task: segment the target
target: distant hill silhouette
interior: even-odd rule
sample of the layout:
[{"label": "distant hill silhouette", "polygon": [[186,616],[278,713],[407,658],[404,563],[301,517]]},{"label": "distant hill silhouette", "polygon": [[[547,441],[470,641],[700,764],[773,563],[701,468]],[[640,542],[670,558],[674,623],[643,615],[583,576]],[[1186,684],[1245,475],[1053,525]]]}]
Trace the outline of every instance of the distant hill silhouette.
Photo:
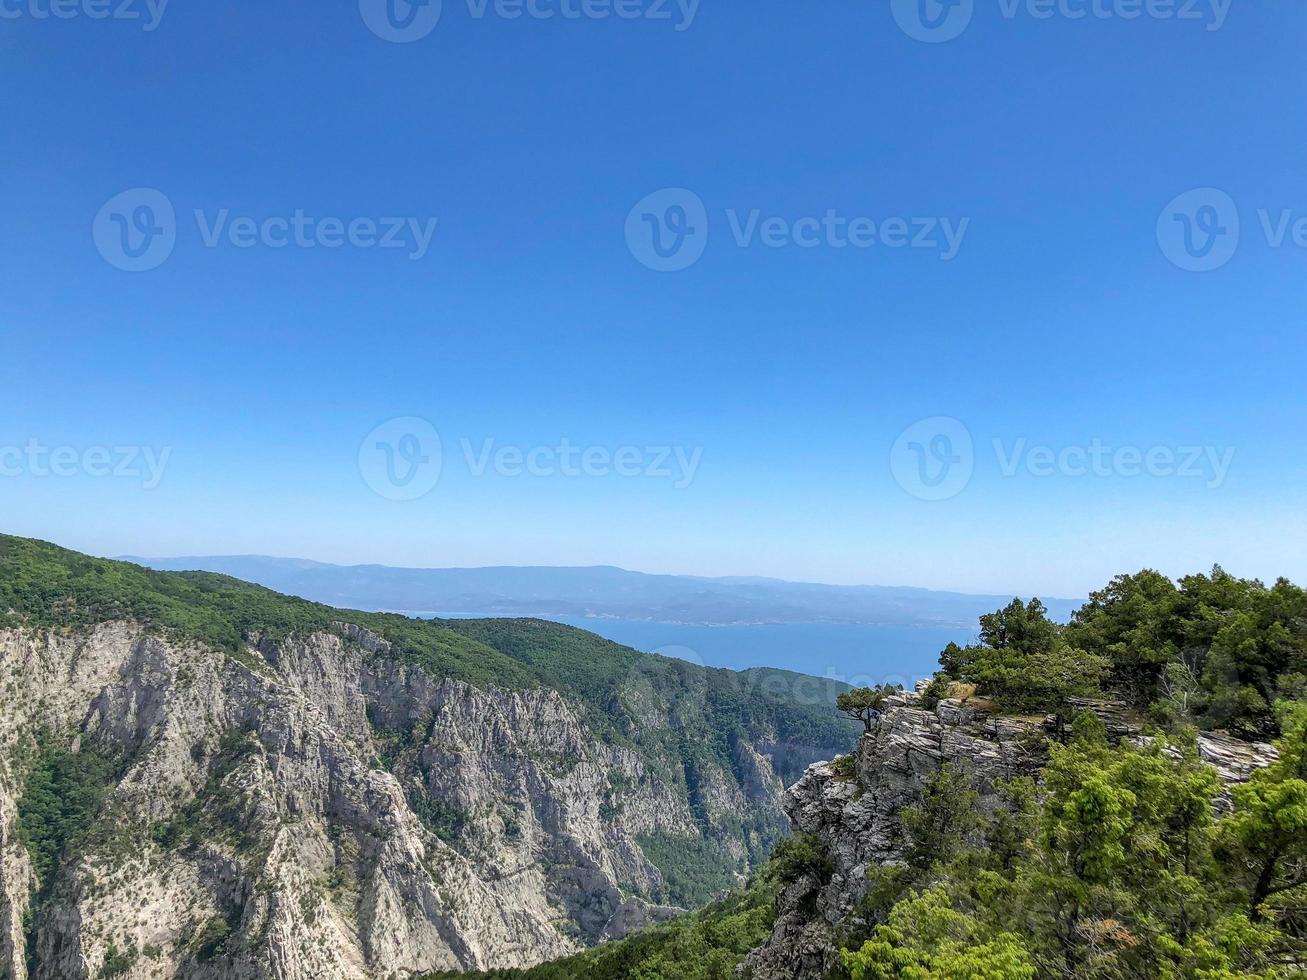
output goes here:
[{"label": "distant hill silhouette", "polygon": [[[713,578],[639,573],[609,566],[568,567],[403,568],[378,565],[341,566],[304,560],[252,555],[122,559],[160,570],[203,570],[227,574],[283,592],[338,606],[385,611],[614,618],[697,624],[780,623],[846,623],[972,627],[979,616],[1009,602],[1011,595],[978,595],[894,586],[841,586],[748,577]],[[1042,597],[1054,619],[1065,620],[1082,601]]]}]

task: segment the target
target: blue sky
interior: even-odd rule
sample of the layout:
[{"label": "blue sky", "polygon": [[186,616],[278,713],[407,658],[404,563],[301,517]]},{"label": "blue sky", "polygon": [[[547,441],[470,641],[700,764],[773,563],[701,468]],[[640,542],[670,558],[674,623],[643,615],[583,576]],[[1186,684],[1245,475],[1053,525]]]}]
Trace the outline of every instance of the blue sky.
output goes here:
[{"label": "blue sky", "polygon": [[[333,561],[431,565],[611,563],[646,570],[1077,595],[1142,565],[1182,574],[1220,562],[1239,574],[1307,579],[1303,370],[1307,328],[1307,143],[1302,56],[1307,10],[1287,0],[1238,5],[1132,0],[976,0],[950,11],[927,4],[959,36],[934,44],[911,37],[912,3],[668,3],[613,3],[545,0],[515,19],[512,6],[445,0],[431,32],[401,44],[379,37],[415,9],[289,1],[124,6],[141,18],[95,17],[98,0],[67,0],[66,17],[47,16],[50,0],[0,0],[2,346],[8,399],[0,424],[0,527],[102,554],[271,553]],[[685,268],[658,272],[652,233],[673,244],[683,214],[691,230]],[[131,273],[122,242],[172,244],[155,268]]]}]

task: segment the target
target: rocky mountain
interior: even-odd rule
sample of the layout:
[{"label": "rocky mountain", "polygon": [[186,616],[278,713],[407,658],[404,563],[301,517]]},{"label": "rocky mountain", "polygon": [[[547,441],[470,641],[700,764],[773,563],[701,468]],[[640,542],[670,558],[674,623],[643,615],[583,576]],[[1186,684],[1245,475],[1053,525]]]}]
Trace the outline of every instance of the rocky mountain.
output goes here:
[{"label": "rocky mountain", "polygon": [[208,573],[164,573],[76,554],[40,542],[0,535],[0,976],[21,980],[200,978],[207,980],[380,980],[432,971],[525,966],[558,957],[666,917],[738,883],[788,826],[781,805],[784,786],[813,762],[844,750],[852,735],[828,707],[788,696],[784,677],[708,670],[632,651],[578,630],[536,621],[422,621],[371,613],[348,613]]},{"label": "rocky mountain", "polygon": [[[1020,776],[1037,777],[1047,758],[1041,747],[1052,719],[999,715],[983,706],[948,697],[931,709],[915,691],[892,698],[871,734],[865,736],[843,766],[838,761],[814,763],[786,794],[784,806],[796,833],[809,835],[819,844],[825,863],[787,883],[780,895],[772,938],[748,957],[740,972],[751,980],[822,980],[838,961],[841,934],[867,928],[859,918],[859,906],[871,886],[867,870],[904,861],[905,833],[899,813],[920,800],[927,780],[945,764],[965,764],[974,779],[979,809],[992,813],[1002,804],[995,783]],[[1254,769],[1270,765],[1278,755],[1270,744],[1243,742],[1218,733],[1198,734],[1198,752],[1228,786],[1246,781]],[[1081,706],[1096,712],[1113,738],[1141,739],[1140,730],[1115,704],[1085,701]],[[1228,791],[1218,803],[1229,806]]]}]

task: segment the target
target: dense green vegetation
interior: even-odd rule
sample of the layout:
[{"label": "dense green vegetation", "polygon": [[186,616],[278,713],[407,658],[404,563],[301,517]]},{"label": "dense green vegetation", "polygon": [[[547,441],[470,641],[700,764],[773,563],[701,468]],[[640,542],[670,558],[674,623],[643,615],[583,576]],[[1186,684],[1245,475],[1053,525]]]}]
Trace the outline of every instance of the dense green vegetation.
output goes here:
[{"label": "dense green vegetation", "polygon": [[962,648],[951,642],[941,654],[940,661],[946,676],[976,684],[980,694],[992,700],[1002,710],[1019,713],[1034,712],[1066,713],[1070,698],[1098,694],[1106,663],[1099,657],[1069,645],[1063,628],[1047,618],[1047,610],[1037,598],[1025,604],[1015,598],[1009,606],[980,618],[980,644]]},{"label": "dense green vegetation", "polygon": [[1208,575],[1190,575],[1175,583],[1152,570],[1118,577],[1077,612],[1065,635],[1072,646],[1106,658],[1111,665],[1105,684],[1164,723],[1193,722],[1205,728],[1226,728],[1239,735],[1254,737],[1276,733],[1276,699],[1298,699],[1307,693],[1307,591],[1283,579],[1268,588],[1260,582],[1236,578],[1218,567]]},{"label": "dense green vegetation", "polygon": [[1051,622],[1037,599],[1023,605],[1018,599],[1005,608],[981,618],[980,643],[963,648],[951,643],[940,656],[945,675],[977,684],[980,693],[1005,710],[1066,712],[1069,697],[1116,696],[1163,726],[1190,724],[1206,729],[1224,728],[1241,737],[1272,737],[1278,730],[1273,706],[1278,699],[1296,700],[1307,693],[1307,592],[1284,579],[1269,588],[1257,581],[1235,578],[1217,567],[1208,575],[1187,576],[1176,583],[1152,570],[1119,577],[1089,599],[1066,627]]},{"label": "dense green vegetation", "polygon": [[1234,812],[1217,819],[1218,778],[1199,758],[1191,737],[1157,738],[1146,747],[1110,745],[1096,716],[1087,711],[1076,719],[1069,745],[1053,744],[1041,787],[1024,778],[1007,787],[1010,808],[983,819],[967,804],[970,793],[965,773],[940,776],[904,824],[911,856],[907,866],[876,882],[866,910],[873,925],[869,936],[851,937],[842,959],[851,980],[1050,977],[1101,978],[1157,977],[1178,980],[1247,980],[1288,976],[1307,962],[1307,705],[1281,703],[1281,761],[1234,789]]},{"label": "dense green vegetation", "polygon": [[605,945],[579,955],[526,970],[500,970],[483,973],[433,974],[423,980],[734,980],[736,967],[748,952],[765,942],[774,924],[776,896],[781,883],[781,870],[771,865],[746,888],[726,900],[663,926],[648,929],[620,942]]},{"label": "dense green vegetation", "polygon": [[34,871],[44,891],[52,885],[62,857],[78,844],[93,822],[116,772],[116,761],[89,745],[77,752],[51,744],[42,746],[27,779],[18,809],[19,833],[32,858]]},{"label": "dense green vegetation", "polygon": [[[29,975],[35,971],[35,933],[58,878],[62,862],[77,861],[78,851],[92,827],[109,789],[118,773],[119,761],[92,744],[84,745],[77,751],[51,737],[37,741],[36,755],[26,779],[18,804],[17,823],[19,837],[29,852],[37,879],[35,892],[25,918]],[[115,950],[109,964],[115,967],[130,955]]]},{"label": "dense green vegetation", "polygon": [[710,839],[677,837],[666,835],[644,835],[636,839],[647,858],[658,868],[665,881],[664,890],[653,898],[657,901],[685,908],[698,908],[719,897],[737,885],[744,870],[741,862],[731,859],[719,842]]}]

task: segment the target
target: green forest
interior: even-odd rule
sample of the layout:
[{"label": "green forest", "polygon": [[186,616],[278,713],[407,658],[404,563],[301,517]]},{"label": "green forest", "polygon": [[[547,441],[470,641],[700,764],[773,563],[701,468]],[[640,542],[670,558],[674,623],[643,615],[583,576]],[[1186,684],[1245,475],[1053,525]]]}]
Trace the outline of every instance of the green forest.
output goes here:
[{"label": "green forest", "polygon": [[1045,711],[1065,713],[1070,698],[1108,696],[1121,699],[1158,727],[1170,730],[1189,725],[1205,730],[1225,730],[1245,739],[1269,738],[1280,731],[1276,702],[1301,700],[1307,692],[1307,592],[1283,579],[1270,586],[1232,576],[1218,567],[1209,574],[1184,577],[1177,583],[1154,571],[1119,576],[1088,600],[1065,627],[1050,621],[1038,599],[1023,604],[1020,600],[980,619],[979,643],[963,648],[951,643],[940,656],[943,676],[973,683],[1003,711]]}]

